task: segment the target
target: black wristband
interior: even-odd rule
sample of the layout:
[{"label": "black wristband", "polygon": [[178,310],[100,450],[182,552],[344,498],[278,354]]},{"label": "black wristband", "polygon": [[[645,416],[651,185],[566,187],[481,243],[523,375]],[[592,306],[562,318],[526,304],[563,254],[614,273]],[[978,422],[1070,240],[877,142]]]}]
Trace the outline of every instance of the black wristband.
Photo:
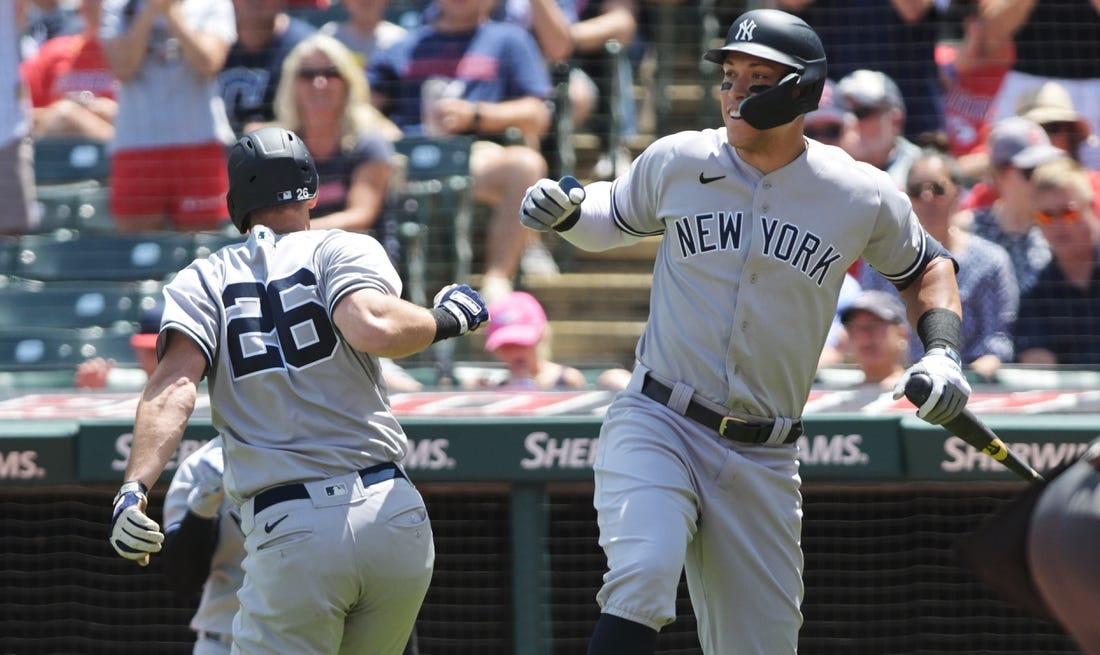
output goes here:
[{"label": "black wristband", "polygon": [[433,343],[449,338],[460,336],[462,334],[461,325],[458,318],[443,308],[437,307],[430,310],[436,322],[436,334],[433,340]]},{"label": "black wristband", "polygon": [[927,311],[919,317],[917,324],[917,333],[926,351],[938,347],[950,348],[956,351],[960,349],[961,335],[961,317],[953,311],[942,308],[934,308]]},{"label": "black wristband", "polygon": [[572,228],[579,220],[581,216],[581,210],[579,205],[573,212],[553,227],[553,230],[559,232],[564,232]]}]

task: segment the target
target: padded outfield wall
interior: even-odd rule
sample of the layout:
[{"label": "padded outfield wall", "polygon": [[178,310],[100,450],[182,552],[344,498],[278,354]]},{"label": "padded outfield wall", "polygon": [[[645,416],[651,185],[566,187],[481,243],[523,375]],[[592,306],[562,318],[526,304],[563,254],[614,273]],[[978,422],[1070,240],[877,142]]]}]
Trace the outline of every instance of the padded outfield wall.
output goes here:
[{"label": "padded outfield wall", "polygon": [[[1075,653],[1074,647],[1056,626],[1026,617],[976,584],[952,557],[953,541],[1023,488],[1023,484],[961,441],[912,417],[912,408],[873,392],[816,390],[807,408],[807,434],[800,442],[805,508],[806,595],[800,653]],[[598,611],[593,599],[603,571],[591,501],[591,462],[598,444],[599,417],[611,396],[602,391],[531,393],[429,392],[395,395],[394,406],[410,436],[412,450],[404,463],[428,501],[437,543],[437,570],[418,624],[423,654],[563,655],[581,653]],[[133,394],[23,393],[0,398],[0,653],[189,653],[188,621],[195,599],[175,598],[164,589],[156,561],[144,570],[116,557],[106,540],[110,504],[125,465],[136,398]],[[971,405],[1029,463],[1043,472],[1075,456],[1099,431],[1098,393],[1083,388],[1009,392],[978,386]],[[700,653],[685,589],[682,585],[678,620],[660,635],[661,653]],[[202,402],[180,448],[183,457],[212,435],[207,403]],[[152,516],[158,518],[171,467],[152,495]]]}]

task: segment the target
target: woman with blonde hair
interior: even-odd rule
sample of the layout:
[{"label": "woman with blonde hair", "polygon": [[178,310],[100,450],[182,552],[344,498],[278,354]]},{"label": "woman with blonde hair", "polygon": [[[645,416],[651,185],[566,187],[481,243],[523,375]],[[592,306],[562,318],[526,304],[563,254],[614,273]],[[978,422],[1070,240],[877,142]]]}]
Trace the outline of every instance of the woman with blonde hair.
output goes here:
[{"label": "woman with blonde hair", "polygon": [[[369,87],[364,72],[353,53],[335,38],[316,33],[295,46],[284,60],[281,79],[276,92],[274,107],[277,123],[301,136],[315,159],[319,177],[318,202],[312,213],[312,226],[317,229],[338,228],[353,231],[377,230],[376,223],[384,209],[390,176],[393,172],[393,141],[401,138],[401,131],[371,104]],[[394,255],[387,240],[376,234]]]}]

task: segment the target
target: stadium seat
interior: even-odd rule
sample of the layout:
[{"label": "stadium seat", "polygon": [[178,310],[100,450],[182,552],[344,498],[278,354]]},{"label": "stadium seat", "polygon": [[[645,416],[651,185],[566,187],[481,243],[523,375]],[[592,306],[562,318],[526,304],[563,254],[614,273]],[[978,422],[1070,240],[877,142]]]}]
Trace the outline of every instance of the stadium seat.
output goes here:
[{"label": "stadium seat", "polygon": [[140,234],[118,234],[82,233],[70,230],[60,230],[51,234],[28,235],[21,238],[19,252],[12,274],[22,278],[46,281],[112,280],[117,281],[161,280],[187,265],[193,259],[194,241],[191,234],[168,232]]},{"label": "stadium seat", "polygon": [[397,185],[395,202],[402,233],[409,300],[424,305],[429,299],[428,288],[447,281],[468,279],[472,262],[471,225],[474,205],[469,167],[470,149],[473,141],[472,137],[455,137],[436,139],[425,137],[406,137],[395,143],[395,149],[403,158],[404,182]]},{"label": "stadium seat", "polygon": [[71,137],[47,137],[34,140],[35,180],[37,185],[54,184],[86,180],[94,180],[105,181],[109,176],[109,157],[106,151],[106,144],[101,141]]},{"label": "stadium seat", "polygon": [[13,275],[20,248],[20,241],[18,237],[8,236],[0,236],[0,276]]},{"label": "stadium seat", "polygon": [[0,328],[0,371],[10,371],[75,370],[75,366],[84,359],[80,354],[81,333],[75,329],[51,328],[25,325],[12,328]]},{"label": "stadium seat", "polygon": [[40,219],[37,231],[41,233],[50,232],[60,229],[74,229],[86,231],[114,232],[115,224],[108,211],[108,187],[96,180],[84,180],[57,184],[41,185],[36,186],[36,203]]},{"label": "stadium seat", "polygon": [[160,288],[158,283],[115,282],[70,282],[58,281],[47,283],[35,281],[17,281],[0,290],[0,328],[12,328],[28,325],[51,328],[82,328],[96,326],[105,327],[121,324],[127,327],[139,320],[143,310],[153,304],[160,295]]},{"label": "stadium seat", "polygon": [[243,242],[248,237],[239,233],[235,227],[231,227],[224,231],[214,231],[198,232],[194,233],[194,247],[193,258],[203,258],[208,256],[212,253],[225,246]]},{"label": "stadium seat", "polygon": [[114,359],[118,365],[128,367],[137,367],[139,363],[130,342],[133,332],[132,327],[125,327],[109,328],[93,327],[80,330],[77,336],[77,343],[79,362],[95,357],[101,357],[105,359]]}]

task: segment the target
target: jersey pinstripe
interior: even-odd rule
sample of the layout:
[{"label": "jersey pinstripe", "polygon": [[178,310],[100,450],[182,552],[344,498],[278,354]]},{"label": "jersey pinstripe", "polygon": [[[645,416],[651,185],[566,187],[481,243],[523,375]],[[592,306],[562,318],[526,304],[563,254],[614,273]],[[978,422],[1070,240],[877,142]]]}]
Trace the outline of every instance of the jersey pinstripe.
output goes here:
[{"label": "jersey pinstripe", "polygon": [[765,175],[743,162],[728,142],[724,129],[677,133],[658,140],[640,155],[628,173],[611,186],[611,216],[621,231],[637,236],[664,234],[656,257],[649,320],[636,350],[638,361],[667,379],[691,381],[699,395],[735,411],[763,417],[799,417],[805,404],[847,268],[861,257],[896,283],[904,283],[920,271],[928,258],[928,239],[908,200],[886,173],[854,160],[840,149],[809,140],[807,150],[789,165]]},{"label": "jersey pinstripe", "polygon": [[239,504],[268,487],[291,482],[325,479],[384,461],[401,460],[408,449],[404,433],[392,414],[377,357],[353,349],[339,334],[330,316],[339,299],[354,291],[365,289],[400,296],[401,281],[381,245],[369,236],[335,230],[299,231],[278,236],[265,226],[254,226],[247,241],[218,251],[185,267],[164,289],[165,305],[159,348],[163,351],[167,331],[178,331],[193,340],[206,355],[213,427],[223,436],[226,453],[225,484],[227,495]]}]

